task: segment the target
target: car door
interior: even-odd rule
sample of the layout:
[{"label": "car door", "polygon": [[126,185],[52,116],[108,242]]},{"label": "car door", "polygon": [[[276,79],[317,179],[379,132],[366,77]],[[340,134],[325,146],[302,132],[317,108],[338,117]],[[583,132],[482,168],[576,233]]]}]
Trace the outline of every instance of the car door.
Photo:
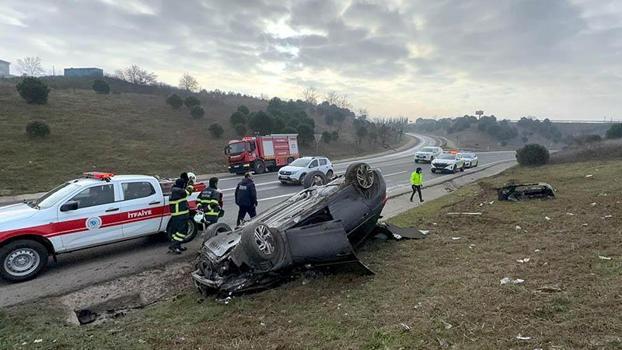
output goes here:
[{"label": "car door", "polygon": [[123,233],[126,238],[136,237],[156,233],[160,231],[160,227],[165,208],[162,196],[149,181],[120,181],[122,199],[119,203],[119,219],[123,221]]},{"label": "car door", "polygon": [[309,172],[319,170],[319,164],[317,159],[315,159],[309,164],[308,169],[309,167]]},{"label": "car door", "polygon": [[[114,183],[105,183],[103,184],[93,184],[77,193],[68,200],[61,203],[58,208],[58,214],[59,222],[74,232],[67,233],[60,236],[65,250],[73,250],[122,239],[123,237],[122,223],[115,217],[115,212],[119,211],[119,207],[115,200],[118,196]],[[77,209],[65,211],[61,210],[62,204],[66,204],[70,202],[77,202]]]},{"label": "car door", "polygon": [[321,171],[325,174],[328,172],[329,168],[328,164],[328,160],[325,158],[320,158],[319,161],[319,167]]}]

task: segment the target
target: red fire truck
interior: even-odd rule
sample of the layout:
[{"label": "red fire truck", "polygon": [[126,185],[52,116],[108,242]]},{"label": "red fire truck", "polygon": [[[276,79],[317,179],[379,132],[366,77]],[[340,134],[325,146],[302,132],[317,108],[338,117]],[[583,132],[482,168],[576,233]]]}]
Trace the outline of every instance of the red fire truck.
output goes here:
[{"label": "red fire truck", "polygon": [[231,140],[225,148],[225,152],[229,165],[229,170],[231,173],[242,174],[249,171],[253,171],[258,174],[268,171],[275,171],[280,167],[288,164],[300,157],[297,139],[297,134],[273,134],[271,135],[251,137],[247,136],[239,140]]}]

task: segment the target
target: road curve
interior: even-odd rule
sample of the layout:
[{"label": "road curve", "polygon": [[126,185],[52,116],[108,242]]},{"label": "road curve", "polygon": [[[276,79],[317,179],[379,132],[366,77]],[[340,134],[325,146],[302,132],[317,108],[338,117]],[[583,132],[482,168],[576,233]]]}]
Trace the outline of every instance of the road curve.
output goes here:
[{"label": "road curve", "polygon": [[[190,243],[188,252],[181,256],[166,254],[168,244],[159,237],[147,237],[58,256],[58,262],[50,262],[48,270],[34,280],[12,285],[0,279],[0,307],[11,305],[47,296],[60,295],[90,285],[163,265],[175,261],[192,258],[200,243],[198,239]],[[426,146],[436,145],[440,142],[431,136],[413,135],[422,141],[412,148],[378,156],[368,156],[334,163],[336,173],[343,173],[350,163],[356,161],[364,161],[382,170],[389,193],[403,189],[409,183],[409,175],[415,168],[413,157],[416,150]],[[276,180],[276,173],[268,173],[253,177],[256,183],[259,201],[258,211],[260,212],[276,204],[300,190],[301,186],[283,185]],[[224,193],[225,211],[224,222],[234,225],[237,212],[233,196],[235,187],[241,177],[226,177],[221,179],[219,186]],[[481,165],[514,158],[514,152],[484,152],[478,154]],[[427,181],[444,175],[430,173],[429,164],[416,164],[422,167]]]}]

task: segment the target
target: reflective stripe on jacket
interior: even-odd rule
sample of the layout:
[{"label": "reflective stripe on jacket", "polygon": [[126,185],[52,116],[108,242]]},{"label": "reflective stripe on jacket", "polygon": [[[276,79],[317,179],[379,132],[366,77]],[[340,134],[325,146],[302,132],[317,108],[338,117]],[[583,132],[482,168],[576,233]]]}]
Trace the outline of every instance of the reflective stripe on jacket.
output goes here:
[{"label": "reflective stripe on jacket", "polygon": [[187,214],[189,213],[188,195],[189,197],[190,193],[188,190],[177,187],[173,187],[169,199],[169,207],[171,216],[177,216]]},{"label": "reflective stripe on jacket", "polygon": [[417,173],[416,171],[411,174],[411,180],[410,178],[411,185],[415,185],[419,186],[423,184],[423,173]]},{"label": "reflective stripe on jacket", "polygon": [[214,188],[208,187],[199,194],[198,199],[199,205],[203,208],[205,215],[212,216],[219,216],[221,210],[222,200],[222,194],[218,190]]}]

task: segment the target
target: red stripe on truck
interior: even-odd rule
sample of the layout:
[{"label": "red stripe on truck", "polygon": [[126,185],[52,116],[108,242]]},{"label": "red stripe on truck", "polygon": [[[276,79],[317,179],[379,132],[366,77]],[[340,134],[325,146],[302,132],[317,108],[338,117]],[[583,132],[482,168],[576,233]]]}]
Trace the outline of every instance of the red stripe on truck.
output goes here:
[{"label": "red stripe on truck", "polygon": [[[4,241],[8,239],[22,235],[38,235],[46,237],[51,237],[84,231],[88,231],[87,224],[87,220],[94,217],[85,217],[83,218],[51,223],[47,224],[4,231],[0,231],[0,242]],[[102,220],[101,227],[109,227],[116,226],[128,223],[137,222],[170,215],[169,205],[161,206],[148,208],[100,216],[97,216]],[[192,209],[196,208],[196,201],[189,201],[189,205]]]}]

